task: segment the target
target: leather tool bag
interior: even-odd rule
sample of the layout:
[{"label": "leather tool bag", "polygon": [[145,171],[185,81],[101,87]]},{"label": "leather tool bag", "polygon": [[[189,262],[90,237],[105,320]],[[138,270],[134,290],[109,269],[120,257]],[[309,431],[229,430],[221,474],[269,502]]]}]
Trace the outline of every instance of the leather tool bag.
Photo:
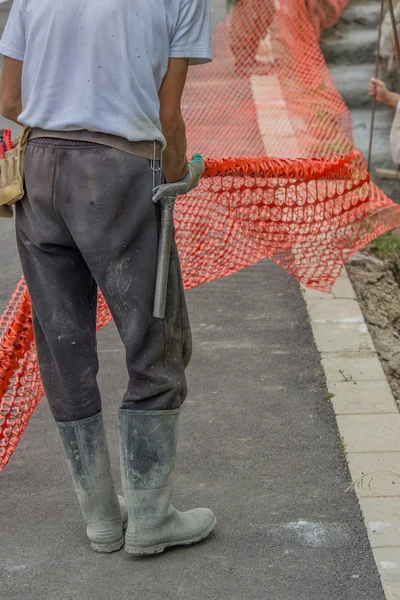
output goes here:
[{"label": "leather tool bag", "polygon": [[13,149],[5,152],[5,159],[0,159],[0,217],[9,218],[13,217],[13,210],[11,205],[23,198],[24,194],[24,160],[27,143],[31,130],[29,127],[25,127],[22,132],[13,142]]}]

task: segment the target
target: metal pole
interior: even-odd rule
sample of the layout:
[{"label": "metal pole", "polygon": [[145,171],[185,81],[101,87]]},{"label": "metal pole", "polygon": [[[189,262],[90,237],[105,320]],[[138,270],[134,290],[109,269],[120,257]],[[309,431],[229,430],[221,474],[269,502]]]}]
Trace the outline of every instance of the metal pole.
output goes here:
[{"label": "metal pole", "polygon": [[[375,73],[374,78],[378,79],[379,72],[380,52],[381,38],[382,28],[382,24],[384,13],[384,0],[381,0],[380,23],[379,21],[378,39],[376,49]],[[371,168],[372,149],[374,128],[375,117],[376,107],[376,99],[377,98],[373,97],[372,104],[372,108],[370,130],[369,144],[368,157],[368,172],[370,172]]]},{"label": "metal pole", "polygon": [[393,1],[389,0],[389,8],[391,19],[393,34],[395,45],[396,55],[396,59],[397,57],[396,64],[398,69],[399,75],[400,73],[400,49],[399,40],[397,32],[397,28],[395,18],[393,5]]}]

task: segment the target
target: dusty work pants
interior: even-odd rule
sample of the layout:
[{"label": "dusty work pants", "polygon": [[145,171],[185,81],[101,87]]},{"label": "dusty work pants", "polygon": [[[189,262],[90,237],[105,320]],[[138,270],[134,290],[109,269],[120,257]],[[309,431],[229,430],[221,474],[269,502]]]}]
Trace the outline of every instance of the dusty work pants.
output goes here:
[{"label": "dusty work pants", "polygon": [[159,228],[158,208],[152,201],[152,173],[150,161],[112,148],[91,143],[43,138],[29,142],[25,162],[26,197],[16,205],[16,229],[19,252],[32,303],[36,344],[41,374],[46,394],[55,419],[61,422],[75,421],[93,416],[101,410],[101,399],[96,379],[98,368],[96,341],[96,315],[97,285],[101,289],[108,304],[125,348],[129,381],[122,408],[146,410],[174,409],[180,407],[186,396],[187,390],[184,370],[190,359],[191,337],[177,251],[174,243],[171,257],[166,319],[162,320],[152,316]]}]

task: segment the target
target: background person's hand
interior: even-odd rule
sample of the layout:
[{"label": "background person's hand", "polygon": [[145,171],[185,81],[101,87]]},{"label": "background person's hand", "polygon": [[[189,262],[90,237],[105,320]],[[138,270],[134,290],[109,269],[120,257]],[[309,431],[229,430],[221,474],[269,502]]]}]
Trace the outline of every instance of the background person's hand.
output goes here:
[{"label": "background person's hand", "polygon": [[377,102],[380,102],[386,104],[388,99],[389,92],[384,82],[378,79],[371,78],[369,83],[368,90],[370,96],[375,97]]},{"label": "background person's hand", "polygon": [[375,98],[377,102],[382,103],[392,108],[396,108],[400,99],[400,95],[394,92],[389,91],[386,86],[384,82],[378,79],[371,78],[369,83],[368,90],[370,96]]}]

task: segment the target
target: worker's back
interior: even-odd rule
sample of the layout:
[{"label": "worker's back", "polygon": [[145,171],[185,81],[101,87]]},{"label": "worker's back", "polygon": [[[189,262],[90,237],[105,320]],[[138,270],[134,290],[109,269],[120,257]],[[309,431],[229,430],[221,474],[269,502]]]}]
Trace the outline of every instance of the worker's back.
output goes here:
[{"label": "worker's back", "polygon": [[186,56],[199,56],[195,51],[199,45],[208,46],[202,15],[196,11],[197,4],[189,0],[83,0],[14,0],[13,12],[0,45],[0,50],[18,60],[24,60],[22,89],[23,109],[20,119],[26,125],[53,130],[67,130],[86,129],[114,134],[133,140],[162,140],[159,119],[158,91],[167,70],[169,57],[182,56],[182,51],[187,49]]}]

